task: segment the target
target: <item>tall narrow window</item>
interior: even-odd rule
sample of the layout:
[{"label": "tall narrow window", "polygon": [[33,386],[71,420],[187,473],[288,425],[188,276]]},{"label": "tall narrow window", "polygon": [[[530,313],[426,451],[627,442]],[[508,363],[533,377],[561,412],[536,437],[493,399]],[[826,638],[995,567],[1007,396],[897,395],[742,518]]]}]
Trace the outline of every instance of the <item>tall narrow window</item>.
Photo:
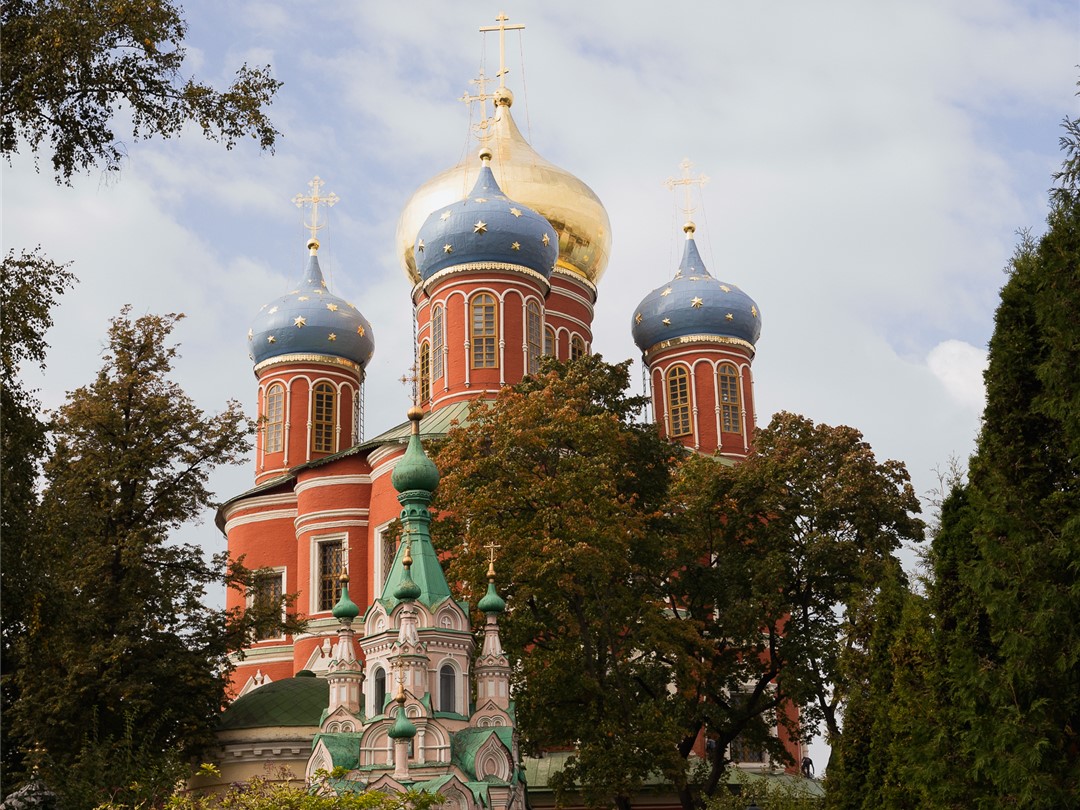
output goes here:
[{"label": "tall narrow window", "polygon": [[379,541],[381,545],[380,551],[381,555],[380,588],[384,585],[391,571],[396,554],[397,546],[393,538],[388,531],[384,530],[379,533]]},{"label": "tall narrow window", "polygon": [[275,383],[270,386],[266,394],[264,408],[265,428],[264,453],[280,452],[283,448],[284,404],[284,386],[279,383]]},{"label": "tall narrow window", "polygon": [[552,327],[545,327],[544,332],[544,337],[543,352],[545,356],[556,356],[556,341],[555,332]]},{"label": "tall narrow window", "polygon": [[487,293],[480,293],[471,300],[471,330],[470,334],[472,358],[472,368],[497,368],[497,345],[496,302],[494,296]]},{"label": "tall narrow window", "polygon": [[667,395],[670,427],[672,437],[687,435],[691,433],[691,422],[689,388],[689,378],[686,368],[682,366],[674,366],[667,372]]},{"label": "tall narrow window", "polygon": [[343,570],[343,544],[341,540],[320,542],[318,548],[318,611],[328,611],[332,609],[339,599],[341,594],[341,585],[340,576]]},{"label": "tall narrow window", "polygon": [[334,433],[336,402],[336,396],[333,386],[325,381],[315,385],[313,392],[312,447],[313,452],[334,452]]},{"label": "tall narrow window", "polygon": [[572,339],[570,345],[570,360],[572,361],[577,360],[585,356],[586,352],[584,340],[580,336],[576,335]]},{"label": "tall narrow window", "polygon": [[[279,610],[282,603],[283,587],[283,574],[277,571],[256,575],[253,584],[252,602],[254,606],[266,610],[272,609],[276,606]],[[278,628],[264,629],[257,633],[257,640],[280,637],[282,634]]]},{"label": "tall narrow window", "polygon": [[420,345],[418,374],[419,376],[419,396],[421,402],[427,402],[431,396],[431,353],[430,344],[425,341]]},{"label": "tall narrow window", "polygon": [[534,375],[539,369],[539,359],[542,348],[542,317],[540,306],[534,301],[530,301],[526,307],[526,329],[528,365],[527,372]]},{"label": "tall narrow window", "polygon": [[437,380],[443,378],[444,368],[444,350],[445,340],[444,311],[442,306],[435,306],[432,315],[432,379]]},{"label": "tall narrow window", "polygon": [[439,676],[439,693],[440,697],[439,704],[440,711],[447,712],[456,712],[456,702],[455,698],[456,688],[456,674],[452,665],[448,664],[444,664],[440,669]]},{"label": "tall narrow window", "polygon": [[739,377],[736,368],[730,364],[723,364],[718,369],[718,381],[721,409],[721,429],[726,432],[741,433],[741,404],[739,388]]},{"label": "tall narrow window", "polygon": [[386,701],[387,688],[386,677],[386,671],[380,666],[374,670],[374,689],[373,700],[374,704],[367,713],[370,716],[381,714]]}]

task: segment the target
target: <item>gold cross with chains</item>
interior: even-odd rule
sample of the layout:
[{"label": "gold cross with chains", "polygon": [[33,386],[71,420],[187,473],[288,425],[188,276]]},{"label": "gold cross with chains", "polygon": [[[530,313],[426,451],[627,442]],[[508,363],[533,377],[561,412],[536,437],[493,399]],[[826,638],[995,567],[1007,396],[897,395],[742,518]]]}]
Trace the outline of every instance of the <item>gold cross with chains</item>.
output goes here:
[{"label": "gold cross with chains", "polygon": [[486,92],[486,84],[488,80],[482,68],[479,70],[478,78],[469,80],[469,84],[477,86],[479,92],[475,95],[470,95],[467,90],[459,100],[470,105],[478,100],[481,104],[481,121],[474,127],[481,133],[490,126],[487,111],[486,102],[494,96]]},{"label": "gold cross with chains", "polygon": [[412,389],[411,394],[412,405],[419,405],[419,389],[418,391],[419,376],[417,366],[414,362],[409,368],[406,374],[403,374],[398,381],[405,386],[411,386]]},{"label": "gold cross with chains", "polygon": [[493,540],[484,547],[489,549],[489,560],[488,577],[492,579],[495,575],[494,566],[495,553],[497,549],[501,548],[501,545],[497,544]]},{"label": "gold cross with chains", "polygon": [[685,205],[682,209],[687,219],[690,218],[695,209],[692,204],[691,195],[691,186],[696,185],[701,189],[710,179],[702,173],[696,178],[691,177],[690,172],[694,165],[687,157],[679,165],[683,172],[682,179],[669,178],[665,182],[665,186],[670,190],[674,191],[676,186],[685,186]]},{"label": "gold cross with chains", "polygon": [[506,22],[509,18],[503,11],[495,18],[499,25],[493,26],[482,27],[478,30],[482,33],[494,31],[499,31],[499,49],[500,67],[496,77],[500,80],[499,89],[505,88],[505,76],[508,71],[505,64],[505,32],[508,30],[524,30],[524,24],[506,25]]},{"label": "gold cross with chains", "polygon": [[339,198],[333,191],[324,196],[320,192],[324,182],[316,175],[308,184],[311,191],[310,195],[297,194],[291,200],[298,208],[302,208],[306,203],[311,205],[311,222],[303,224],[311,231],[311,239],[316,239],[317,231],[324,226],[318,222],[319,205],[324,204],[329,208],[338,202]]}]

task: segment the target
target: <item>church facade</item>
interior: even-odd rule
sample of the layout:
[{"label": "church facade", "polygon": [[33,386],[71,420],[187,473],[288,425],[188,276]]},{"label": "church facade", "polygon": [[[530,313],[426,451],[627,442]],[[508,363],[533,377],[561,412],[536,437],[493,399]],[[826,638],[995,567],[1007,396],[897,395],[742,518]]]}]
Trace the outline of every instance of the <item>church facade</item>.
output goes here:
[{"label": "church facade", "polygon": [[[519,777],[508,669],[496,632],[501,599],[490,588],[482,649],[476,659],[468,607],[451,599],[427,526],[425,488],[409,477],[427,461],[420,444],[463,420],[470,405],[535,372],[542,355],[568,361],[593,351],[592,314],[610,251],[611,226],[600,199],[584,182],[542,158],[523,137],[512,118],[513,93],[504,85],[479,100],[495,104],[474,156],[436,175],[413,194],[400,216],[396,239],[412,295],[400,307],[414,316],[417,405],[407,422],[363,441],[359,432],[364,377],[379,326],[329,288],[320,269],[316,234],[319,206],[333,203],[315,177],[305,201],[312,209],[309,256],[292,289],[260,309],[247,335],[259,402],[254,486],[223,504],[217,518],[231,556],[262,572],[251,594],[228,593],[227,608],[239,608],[248,600],[298,593],[296,611],[309,619],[304,634],[255,639],[237,662],[233,684],[236,700],[222,718],[222,751],[235,779],[258,772],[271,759],[309,777],[343,767],[371,786],[428,782],[453,776],[462,807],[517,807]],[[628,321],[649,373],[655,422],[664,435],[696,451],[737,460],[747,455],[754,421],[752,364],[761,321],[756,303],[734,285],[710,276],[695,245],[695,225],[686,223],[684,255],[670,282],[646,294]],[[400,515],[407,532],[399,545],[387,530]],[[468,783],[502,785],[483,799]]]}]

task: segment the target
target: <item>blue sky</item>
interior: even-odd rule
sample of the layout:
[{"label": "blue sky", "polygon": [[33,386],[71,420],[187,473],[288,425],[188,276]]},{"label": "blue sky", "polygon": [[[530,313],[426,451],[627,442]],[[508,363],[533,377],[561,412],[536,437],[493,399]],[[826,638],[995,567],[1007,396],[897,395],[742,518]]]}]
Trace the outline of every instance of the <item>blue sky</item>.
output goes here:
[{"label": "blue sky", "polygon": [[[905,460],[920,494],[936,484],[933,468],[970,452],[979,424],[982,367],[998,293],[1018,229],[1042,230],[1062,117],[1075,116],[1080,14],[1073,3],[907,1],[726,3],[514,2],[488,7],[478,3],[204,2],[185,3],[189,24],[188,74],[222,85],[240,63],[271,64],[284,85],[270,112],[285,136],[273,157],[244,142],[230,153],[190,132],[178,140],[132,143],[120,176],[81,175],[71,188],[56,186],[23,155],[3,168],[3,249],[42,245],[55,260],[72,260],[80,283],[57,310],[47,374],[37,381],[45,406],[54,407],[96,370],[108,319],[129,302],[134,313],[182,311],[180,381],[207,411],[236,397],[254,414],[254,385],[244,335],[259,306],[287,290],[302,270],[307,234],[290,199],[317,173],[342,200],[332,209],[320,256],[337,293],[356,303],[373,324],[377,345],[367,381],[367,436],[401,421],[410,397],[398,380],[412,363],[409,291],[394,242],[397,214],[416,186],[477,148],[468,139],[468,111],[459,99],[482,64],[490,77],[497,70],[497,37],[477,33],[502,10],[527,29],[506,39],[515,120],[539,154],[583,178],[607,205],[613,232],[612,258],[599,287],[594,349],[613,361],[637,356],[628,328],[637,301],[673,274],[682,244],[677,200],[663,185],[686,156],[708,177],[695,218],[704,261],[713,275],[742,287],[758,302],[764,324],[754,367],[758,422],[783,409],[862,429],[880,457]],[[223,472],[214,480],[223,499],[251,483],[251,467]],[[224,543],[209,521],[184,536],[219,551]]]}]

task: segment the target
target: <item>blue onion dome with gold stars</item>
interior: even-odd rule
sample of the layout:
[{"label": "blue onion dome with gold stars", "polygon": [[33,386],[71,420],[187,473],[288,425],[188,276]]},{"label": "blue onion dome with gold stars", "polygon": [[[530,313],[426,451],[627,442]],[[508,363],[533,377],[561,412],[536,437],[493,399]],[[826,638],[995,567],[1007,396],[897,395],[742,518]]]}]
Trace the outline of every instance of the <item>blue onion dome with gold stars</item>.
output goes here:
[{"label": "blue onion dome with gold stars", "polygon": [[682,260],[673,280],[646,295],[635,311],[631,328],[634,341],[644,354],[660,346],[694,342],[717,342],[744,346],[752,352],[760,335],[761,323],[760,313],[754,300],[734,285],[720,281],[707,272],[694,239],[695,224],[687,223],[684,227],[687,239]]},{"label": "blue onion dome with gold stars", "polygon": [[431,213],[419,231],[414,249],[415,261],[420,278],[425,282],[446,269],[526,269],[549,279],[558,258],[558,237],[550,222],[529,207],[511,200],[502,192],[490,168],[491,150],[481,149],[480,156],[482,166],[473,189],[466,198],[440,208]]},{"label": "blue onion dome with gold stars", "polygon": [[248,332],[249,357],[258,365],[268,360],[289,355],[316,355],[342,358],[365,368],[374,352],[374,340],[371,325],[355,306],[330,292],[323,277],[317,254],[319,243],[313,238],[307,242],[310,254],[303,277],[288,293],[262,307]]}]

